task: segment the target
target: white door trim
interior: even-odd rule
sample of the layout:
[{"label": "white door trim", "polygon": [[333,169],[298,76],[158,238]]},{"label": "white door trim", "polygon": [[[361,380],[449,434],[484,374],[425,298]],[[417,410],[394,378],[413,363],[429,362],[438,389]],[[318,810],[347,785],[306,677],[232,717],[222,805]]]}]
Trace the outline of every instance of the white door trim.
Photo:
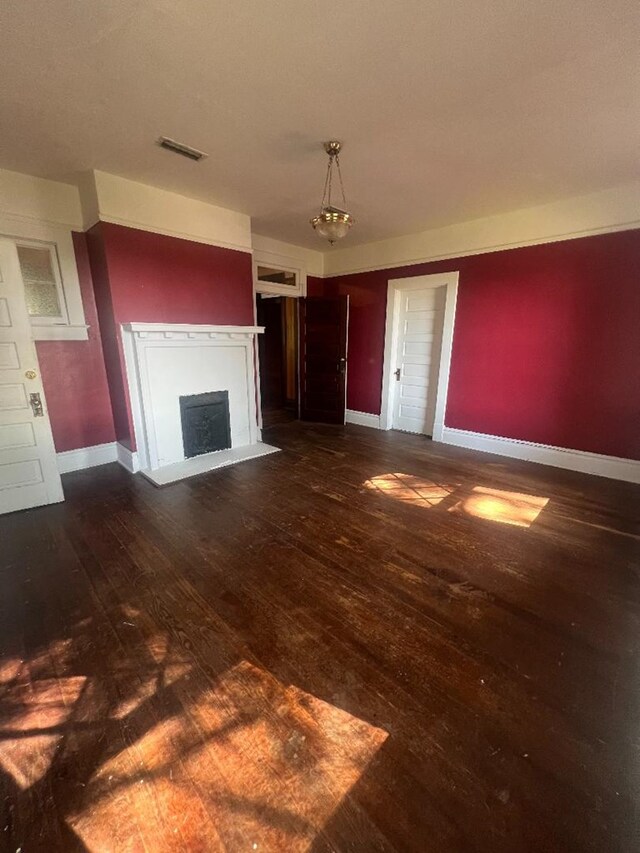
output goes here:
[{"label": "white door trim", "polygon": [[443,441],[444,424],[455,319],[459,272],[453,272],[416,276],[389,280],[388,284],[386,318],[380,428],[385,430],[392,429],[393,396],[395,388],[393,384],[394,356],[397,347],[400,298],[401,292],[446,286],[445,308],[441,352],[436,395],[435,417],[432,436],[435,441]]},{"label": "white door trim", "polygon": [[[257,326],[257,299],[266,296],[281,296],[299,299],[307,296],[307,269],[305,261],[259,249],[254,249],[252,265],[253,295],[253,324]],[[295,287],[259,282],[257,272],[259,265],[270,266],[295,273],[297,282]],[[260,441],[263,425],[261,391],[261,370],[258,341],[256,337],[254,344],[257,420]],[[300,402],[299,372],[299,328],[296,353],[298,380],[298,415]]]}]

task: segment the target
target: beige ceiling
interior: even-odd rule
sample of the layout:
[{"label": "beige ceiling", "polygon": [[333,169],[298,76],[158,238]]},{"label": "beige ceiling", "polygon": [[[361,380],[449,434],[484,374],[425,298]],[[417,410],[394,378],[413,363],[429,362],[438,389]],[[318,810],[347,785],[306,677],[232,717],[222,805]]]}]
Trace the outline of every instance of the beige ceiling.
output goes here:
[{"label": "beige ceiling", "polygon": [[[343,167],[348,202],[358,222],[343,246],[408,233],[638,180],[640,141],[640,4],[635,0],[345,0],[341,3],[282,0],[4,0],[0,7],[0,166],[71,183],[81,171],[94,168],[180,192],[252,215],[255,232],[315,248],[325,248],[307,224],[319,205],[325,166],[320,141],[333,137],[344,140]],[[209,152],[208,160],[195,164],[159,149],[153,142],[162,133]]]}]

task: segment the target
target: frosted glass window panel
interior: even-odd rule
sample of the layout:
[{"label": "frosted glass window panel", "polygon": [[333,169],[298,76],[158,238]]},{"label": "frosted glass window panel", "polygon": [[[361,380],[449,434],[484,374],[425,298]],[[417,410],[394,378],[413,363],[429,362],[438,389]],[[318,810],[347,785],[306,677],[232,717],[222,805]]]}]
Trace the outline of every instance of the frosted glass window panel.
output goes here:
[{"label": "frosted glass window panel", "polygon": [[53,269],[50,249],[22,245],[18,245],[17,247],[20,264],[23,277],[30,280],[56,283]]},{"label": "frosted glass window panel", "polygon": [[61,310],[57,286],[55,283],[41,282],[37,282],[25,280],[24,284],[26,300],[29,316],[56,317],[61,317]]},{"label": "frosted glass window panel", "polygon": [[18,244],[17,249],[24,283],[27,308],[30,316],[48,317],[53,318],[61,317],[62,311],[58,286],[53,265],[52,250],[47,247],[37,247]]}]

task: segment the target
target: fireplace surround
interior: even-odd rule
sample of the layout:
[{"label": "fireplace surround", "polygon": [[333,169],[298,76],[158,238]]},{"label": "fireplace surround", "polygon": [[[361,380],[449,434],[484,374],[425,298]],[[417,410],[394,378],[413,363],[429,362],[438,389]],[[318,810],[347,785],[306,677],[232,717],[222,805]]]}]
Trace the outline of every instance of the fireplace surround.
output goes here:
[{"label": "fireplace surround", "polygon": [[[122,325],[122,335],[132,416],[135,434],[138,469],[153,482],[160,485],[277,450],[262,443],[257,420],[255,362],[255,336],[263,331],[262,327],[135,323]],[[227,392],[229,447],[211,452],[199,450],[192,454],[183,441],[183,399],[213,394]]]}]

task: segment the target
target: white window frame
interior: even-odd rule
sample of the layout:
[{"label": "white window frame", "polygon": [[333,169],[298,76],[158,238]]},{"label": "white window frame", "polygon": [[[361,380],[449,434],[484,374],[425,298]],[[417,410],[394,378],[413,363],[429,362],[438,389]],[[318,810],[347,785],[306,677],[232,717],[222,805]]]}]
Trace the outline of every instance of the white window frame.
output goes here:
[{"label": "white window frame", "polygon": [[32,336],[35,341],[68,340],[88,340],[88,328],[86,324],[71,228],[26,217],[20,217],[0,214],[0,236],[6,237],[14,241],[18,245],[29,245],[52,248],[54,252],[54,272],[58,281],[61,306],[63,314],[57,318],[39,317],[31,318]]},{"label": "white window frame", "polygon": [[[298,260],[268,252],[254,250],[253,257],[253,270],[254,292],[273,295],[295,297],[302,297],[306,295],[306,282],[307,276],[305,264]],[[296,285],[294,286],[261,281],[258,277],[258,266],[264,266],[296,274]]]},{"label": "white window frame", "polygon": [[27,247],[48,250],[51,261],[51,266],[54,276],[60,308],[60,312],[57,316],[39,315],[28,314],[32,327],[45,326],[69,326],[69,321],[65,295],[60,268],[56,243],[48,243],[34,240],[16,239],[14,244],[18,247]]}]

